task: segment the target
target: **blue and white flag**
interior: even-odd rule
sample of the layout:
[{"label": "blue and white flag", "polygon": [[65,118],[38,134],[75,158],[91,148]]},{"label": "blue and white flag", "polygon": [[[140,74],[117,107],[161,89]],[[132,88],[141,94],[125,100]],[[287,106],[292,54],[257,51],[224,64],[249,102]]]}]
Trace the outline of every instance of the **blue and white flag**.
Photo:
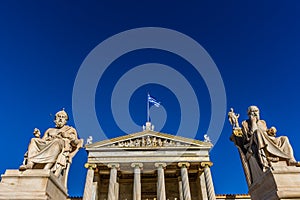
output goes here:
[{"label": "blue and white flag", "polygon": [[160,105],[160,101],[159,103],[155,98],[151,97],[148,93],[148,102],[152,103],[157,107],[161,106]]}]

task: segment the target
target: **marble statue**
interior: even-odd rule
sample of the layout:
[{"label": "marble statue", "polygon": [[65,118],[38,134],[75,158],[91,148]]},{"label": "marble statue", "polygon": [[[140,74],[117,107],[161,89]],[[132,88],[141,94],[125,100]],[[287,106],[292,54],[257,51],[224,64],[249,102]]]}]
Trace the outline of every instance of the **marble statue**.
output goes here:
[{"label": "marble statue", "polygon": [[49,128],[44,134],[42,138],[40,138],[40,132],[38,129],[34,129],[34,138],[32,138],[29,144],[27,153],[25,154],[24,159],[23,165],[19,166],[19,170],[22,171],[29,169],[50,169],[58,177],[62,175],[64,170],[66,170],[72,161],[72,159],[82,145],[83,141],[79,139],[76,131],[73,127],[66,125],[68,118],[68,114],[63,110],[56,113],[54,121],[56,125],[55,128]]},{"label": "marble statue", "polygon": [[93,142],[93,137],[92,136],[88,136],[86,143],[88,146],[88,144],[92,144]]},{"label": "marble statue", "polygon": [[240,129],[242,134],[240,135],[235,134],[233,129],[233,133],[230,139],[234,142],[237,147],[238,147],[242,162],[247,177],[248,184],[252,183],[254,178],[260,176],[264,172],[272,168],[272,163],[280,161],[285,161],[285,166],[300,166],[300,163],[296,161],[293,154],[293,150],[290,144],[288,137],[284,136],[275,137],[277,131],[275,127],[267,128],[267,125],[265,121],[260,119],[260,112],[257,106],[250,106],[247,111],[248,119],[243,121]]},{"label": "marble statue", "polygon": [[235,113],[234,112],[233,108],[230,108],[230,111],[228,113],[228,117],[230,124],[234,127],[232,128],[237,128],[241,127],[239,125],[238,119],[240,115]]},{"label": "marble statue", "polygon": [[204,134],[204,142],[211,142],[211,141],[210,137],[206,134]]}]

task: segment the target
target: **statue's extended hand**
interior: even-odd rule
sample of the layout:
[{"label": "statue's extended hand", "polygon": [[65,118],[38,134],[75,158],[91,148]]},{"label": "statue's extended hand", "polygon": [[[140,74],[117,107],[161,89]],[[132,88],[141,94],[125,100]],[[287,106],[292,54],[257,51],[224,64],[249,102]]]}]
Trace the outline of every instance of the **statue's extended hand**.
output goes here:
[{"label": "statue's extended hand", "polygon": [[39,129],[35,128],[33,132],[33,134],[34,136],[39,138],[41,134]]},{"label": "statue's extended hand", "polygon": [[273,125],[271,128],[267,130],[268,135],[270,136],[274,136],[275,138],[277,130]]},{"label": "statue's extended hand", "polygon": [[40,132],[41,131],[37,128],[34,128],[34,132],[33,133],[35,134]]}]

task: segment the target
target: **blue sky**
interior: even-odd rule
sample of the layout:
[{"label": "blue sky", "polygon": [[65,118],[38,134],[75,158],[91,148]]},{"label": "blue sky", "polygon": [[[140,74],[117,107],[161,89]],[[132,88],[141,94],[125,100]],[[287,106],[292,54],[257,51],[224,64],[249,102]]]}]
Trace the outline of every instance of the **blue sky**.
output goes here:
[{"label": "blue sky", "polygon": [[[231,106],[241,115],[240,120],[247,119],[246,112],[248,106],[254,104],[261,108],[261,118],[266,120],[269,126],[276,125],[279,135],[287,135],[292,143],[296,159],[300,160],[300,128],[297,124],[300,110],[299,102],[300,46],[300,3],[296,1],[204,1],[111,1],[30,1],[9,1],[0,3],[0,90],[1,94],[0,105],[2,123],[0,153],[1,162],[0,169],[2,175],[6,169],[17,169],[21,163],[33,130],[36,127],[43,131],[53,126],[53,115],[64,107],[70,116],[69,125],[76,126],[73,114],[72,99],[74,84],[80,68],[83,62],[95,47],[110,37],[127,30],[145,27],[160,27],[176,31],[186,35],[202,45],[216,65],[222,78],[226,93],[226,113]],[[177,70],[190,83],[199,103],[200,117],[198,131],[190,134],[201,141],[209,126],[211,115],[211,101],[207,86],[199,73],[185,60],[172,53],[155,49],[142,49],[122,55],[109,66],[98,83],[95,98],[95,107],[97,118],[106,137],[110,138],[126,134],[116,123],[113,117],[110,103],[114,86],[123,75],[136,66],[148,63],[161,63]],[[231,128],[226,118],[223,128],[211,154],[211,159],[214,163],[212,170],[216,194],[247,193],[247,188],[237,150],[229,140]],[[177,94],[168,87],[157,84],[144,84],[137,88],[130,97],[129,105],[125,109],[129,110],[132,120],[138,125],[142,126],[146,119],[146,92],[150,92],[157,99],[162,102],[163,108],[151,109],[153,113],[152,120],[157,116],[165,116],[162,132],[177,134],[181,120],[180,101]],[[86,172],[83,166],[86,161],[86,153],[83,148],[76,156],[72,165],[69,180],[69,195],[74,196],[82,196]],[[84,139],[88,134],[97,137],[97,133],[87,133],[83,130],[78,134]],[[83,123],[88,126],[89,118],[87,118]],[[105,54],[98,59],[105,59]],[[220,123],[213,120],[213,124]],[[141,131],[135,129],[130,132]],[[120,105],[114,105],[116,109]]]}]

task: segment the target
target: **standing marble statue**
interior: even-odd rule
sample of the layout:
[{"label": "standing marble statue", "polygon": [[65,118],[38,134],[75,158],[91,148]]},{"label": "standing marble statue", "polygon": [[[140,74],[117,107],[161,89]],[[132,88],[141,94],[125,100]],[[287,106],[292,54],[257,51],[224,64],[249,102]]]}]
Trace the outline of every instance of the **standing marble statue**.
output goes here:
[{"label": "standing marble statue", "polygon": [[233,127],[235,130],[235,128],[239,128],[240,127],[239,124],[238,119],[240,115],[235,113],[234,114],[234,109],[232,108],[230,108],[230,111],[228,113],[228,118],[230,123]]},{"label": "standing marble statue", "polygon": [[[44,134],[42,138],[40,138],[40,131],[37,129],[34,130],[35,137],[31,139],[30,144],[29,142],[28,150],[25,155],[23,164],[19,168],[20,172],[29,169],[50,169],[58,177],[64,174],[68,173],[68,168],[73,158],[81,146],[83,141],[78,139],[77,132],[73,127],[66,125],[68,118],[68,114],[63,110],[56,113],[54,121],[56,125],[55,128],[49,128]],[[67,170],[67,173],[61,173],[65,170]]]},{"label": "standing marble statue", "polygon": [[241,135],[235,134],[234,129],[232,135],[230,139],[235,143],[239,150],[248,185],[251,185],[255,177],[259,177],[262,173],[272,168],[272,163],[280,161],[285,161],[285,166],[300,166],[300,163],[296,161],[293,154],[293,150],[290,144],[288,137],[284,136],[275,137],[277,131],[275,127],[267,128],[267,125],[265,121],[260,119],[260,112],[257,106],[250,106],[247,111],[248,119],[243,121],[241,127]]}]

